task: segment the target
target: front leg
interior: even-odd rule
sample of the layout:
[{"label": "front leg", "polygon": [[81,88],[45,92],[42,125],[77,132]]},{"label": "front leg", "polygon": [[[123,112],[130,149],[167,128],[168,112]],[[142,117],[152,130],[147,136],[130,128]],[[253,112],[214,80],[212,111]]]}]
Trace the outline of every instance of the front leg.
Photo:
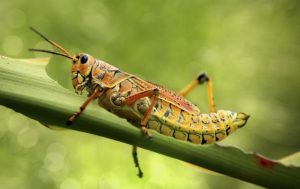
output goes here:
[{"label": "front leg", "polygon": [[66,122],[67,125],[71,125],[76,118],[82,113],[91,101],[99,96],[100,96],[100,92],[99,88],[96,88],[95,90],[89,97],[80,107],[79,111],[75,112]]}]

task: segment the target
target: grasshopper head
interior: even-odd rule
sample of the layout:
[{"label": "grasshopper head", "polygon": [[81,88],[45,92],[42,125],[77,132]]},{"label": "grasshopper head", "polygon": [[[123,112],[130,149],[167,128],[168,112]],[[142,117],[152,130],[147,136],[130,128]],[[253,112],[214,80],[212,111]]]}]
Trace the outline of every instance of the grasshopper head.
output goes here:
[{"label": "grasshopper head", "polygon": [[86,85],[89,80],[92,68],[95,61],[94,57],[84,53],[77,53],[73,56],[71,56],[69,52],[61,46],[55,42],[45,36],[35,29],[31,27],[30,29],[34,32],[52,45],[60,51],[60,52],[51,51],[42,49],[29,49],[30,51],[34,51],[47,53],[62,56],[71,60],[73,64],[72,67],[72,82],[74,89],[75,87],[76,92],[80,92],[84,89]]},{"label": "grasshopper head", "polygon": [[90,77],[92,68],[95,61],[95,58],[85,53],[77,53],[73,56],[72,75],[72,82],[73,86],[75,89],[85,84]]}]

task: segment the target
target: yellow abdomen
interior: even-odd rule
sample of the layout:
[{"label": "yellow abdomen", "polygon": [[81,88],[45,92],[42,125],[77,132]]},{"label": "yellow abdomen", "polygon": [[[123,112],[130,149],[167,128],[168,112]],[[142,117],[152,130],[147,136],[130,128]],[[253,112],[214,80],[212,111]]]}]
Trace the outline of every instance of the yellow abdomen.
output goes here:
[{"label": "yellow abdomen", "polygon": [[189,141],[193,143],[200,144],[209,144],[223,139],[227,136],[235,131],[239,127],[243,126],[246,122],[249,116],[243,113],[239,113],[228,111],[220,110],[215,113],[203,114],[199,113],[195,114],[190,113],[172,104],[162,100],[159,100],[156,105],[152,112],[152,114],[147,124],[147,128],[155,130],[160,133],[168,136],[172,136],[177,139],[182,140]]}]

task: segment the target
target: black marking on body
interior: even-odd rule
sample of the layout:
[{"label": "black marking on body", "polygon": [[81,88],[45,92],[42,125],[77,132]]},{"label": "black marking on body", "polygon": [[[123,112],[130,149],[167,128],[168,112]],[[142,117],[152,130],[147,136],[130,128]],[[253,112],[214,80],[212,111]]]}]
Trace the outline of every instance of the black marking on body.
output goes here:
[{"label": "black marking on body", "polygon": [[114,72],[113,76],[116,76],[114,75],[118,74],[122,72],[119,70],[114,70]]},{"label": "black marking on body", "polygon": [[172,137],[176,138],[175,135],[176,130],[175,129],[172,135]]},{"label": "black marking on body", "polygon": [[219,122],[218,119],[213,120],[215,119],[211,119],[212,121],[212,123],[217,124]]},{"label": "black marking on body", "polygon": [[228,136],[229,135],[229,131],[231,127],[230,126],[226,128],[226,135]]},{"label": "black marking on body", "polygon": [[182,112],[183,111],[182,108],[178,116],[177,123],[180,123],[183,117]]},{"label": "black marking on body", "polygon": [[205,140],[204,135],[202,135],[202,139],[201,144],[206,144],[207,142],[207,140]]},{"label": "black marking on body", "polygon": [[162,124],[160,124],[159,127],[159,133],[161,133]]},{"label": "black marking on body", "polygon": [[189,127],[191,128],[195,128],[194,123],[196,123],[193,118],[193,116],[190,116],[190,122]]},{"label": "black marking on body", "polygon": [[169,103],[168,107],[166,111],[163,116],[165,118],[167,118],[171,115],[169,114],[173,115],[172,106],[173,105]]},{"label": "black marking on body", "polygon": [[96,75],[96,79],[102,80],[104,78],[105,74],[106,73],[99,73]]},{"label": "black marking on body", "polygon": [[157,110],[159,106],[159,102],[157,100],[157,102],[154,106],[156,110]]},{"label": "black marking on body", "polygon": [[171,114],[171,110],[169,109],[168,108],[164,114],[165,119],[166,118]]},{"label": "black marking on body", "polygon": [[180,123],[182,120],[185,121],[185,117],[183,115],[183,111],[185,111],[181,109],[178,117],[177,123]]},{"label": "black marking on body", "polygon": [[225,122],[225,118],[224,117],[220,117],[220,120],[223,122]]},{"label": "black marking on body", "polygon": [[190,138],[190,134],[188,132],[187,141],[192,142],[192,140]]}]

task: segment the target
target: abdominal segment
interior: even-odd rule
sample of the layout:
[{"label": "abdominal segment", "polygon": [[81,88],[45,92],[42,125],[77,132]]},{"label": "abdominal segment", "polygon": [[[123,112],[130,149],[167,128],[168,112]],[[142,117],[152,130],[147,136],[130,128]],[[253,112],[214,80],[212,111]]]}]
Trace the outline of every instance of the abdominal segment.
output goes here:
[{"label": "abdominal segment", "polygon": [[234,122],[236,118],[236,113],[229,111],[220,110],[216,113],[202,114],[192,114],[185,111],[176,106],[165,101],[161,101],[157,103],[147,124],[147,128],[154,130],[164,135],[171,136],[177,139],[187,141],[198,144],[209,144],[224,139],[228,135],[235,131],[236,129]]}]

